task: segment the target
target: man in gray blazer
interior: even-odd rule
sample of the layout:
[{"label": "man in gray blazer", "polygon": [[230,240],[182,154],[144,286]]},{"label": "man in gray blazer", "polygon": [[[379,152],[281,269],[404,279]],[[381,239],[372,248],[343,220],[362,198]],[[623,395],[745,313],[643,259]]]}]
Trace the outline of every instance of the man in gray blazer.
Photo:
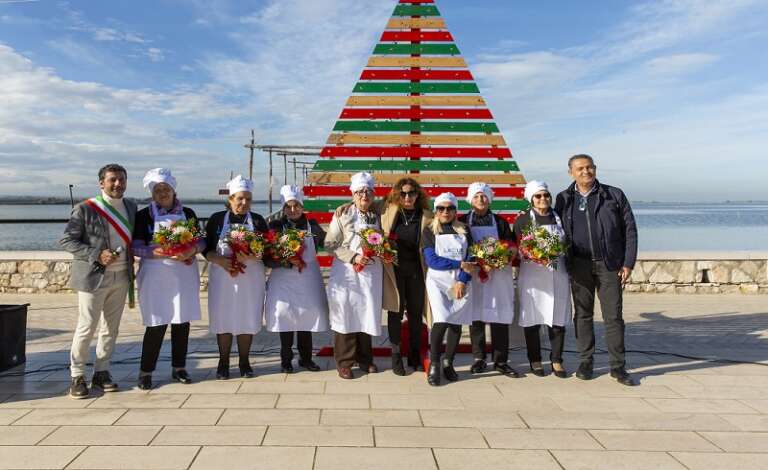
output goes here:
[{"label": "man in gray blazer", "polygon": [[99,170],[99,183],[101,195],[87,200],[75,206],[60,243],[63,249],[74,255],[71,272],[71,287],[78,292],[79,316],[71,350],[71,374],[70,397],[75,398],[87,398],[89,393],[85,378],[85,371],[89,358],[90,343],[102,319],[102,325],[98,333],[94,371],[91,386],[106,392],[117,391],[117,384],[112,380],[109,370],[110,360],[113,353],[126,298],[132,285],[133,273],[133,258],[130,252],[131,238],[137,208],[133,202],[122,199],[126,189],[127,175],[125,168],[116,164],[109,164]]}]

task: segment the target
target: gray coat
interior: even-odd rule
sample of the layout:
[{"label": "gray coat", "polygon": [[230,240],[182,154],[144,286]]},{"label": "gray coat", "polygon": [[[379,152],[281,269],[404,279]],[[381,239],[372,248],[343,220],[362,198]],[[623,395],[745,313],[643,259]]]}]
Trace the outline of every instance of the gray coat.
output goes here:
[{"label": "gray coat", "polygon": [[[70,219],[65,229],[63,238],[59,242],[63,249],[72,254],[74,258],[71,270],[70,285],[73,290],[88,292],[94,292],[100,285],[104,276],[103,270],[93,269],[103,249],[110,249],[108,222],[92,208],[84,203],[79,203],[72,210]],[[134,225],[137,209],[136,204],[124,198],[125,205],[130,223]],[[128,253],[128,263],[131,270],[133,265],[133,257],[129,248]]]}]

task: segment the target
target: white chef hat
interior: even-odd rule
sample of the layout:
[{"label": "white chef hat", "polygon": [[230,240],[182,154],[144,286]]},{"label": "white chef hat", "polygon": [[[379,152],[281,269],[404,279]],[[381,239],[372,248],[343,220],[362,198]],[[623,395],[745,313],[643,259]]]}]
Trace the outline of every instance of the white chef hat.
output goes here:
[{"label": "white chef hat", "polygon": [[524,192],[524,196],[527,201],[532,202],[533,197],[537,192],[544,191],[549,191],[547,183],[543,181],[536,180],[532,180],[526,184]]},{"label": "white chef hat", "polygon": [[374,187],[375,181],[372,175],[366,172],[360,172],[355,174],[351,178],[350,191],[354,193],[355,192],[364,188],[373,189]]},{"label": "white chef hat", "polygon": [[161,183],[166,183],[175,191],[177,183],[175,178],[172,175],[170,170],[165,168],[155,168],[148,170],[143,179],[143,186],[152,192],[156,184]]},{"label": "white chef hat", "polygon": [[448,202],[453,206],[458,207],[458,201],[455,195],[449,192],[445,192],[436,197],[434,201],[434,207],[436,211],[438,206],[443,203]]},{"label": "white chef hat", "polygon": [[473,182],[468,188],[467,192],[466,201],[471,204],[472,200],[477,193],[481,192],[485,194],[489,200],[490,203],[493,199],[493,191],[491,187],[487,184],[483,182]]},{"label": "white chef hat", "polygon": [[287,185],[283,185],[280,190],[281,202],[283,206],[289,201],[295,200],[296,201],[303,205],[303,198],[304,196],[302,190],[295,186]]},{"label": "white chef hat", "polygon": [[234,194],[238,192],[253,192],[253,181],[249,179],[245,178],[241,175],[237,175],[230,181],[227,184],[228,191],[230,195]]}]

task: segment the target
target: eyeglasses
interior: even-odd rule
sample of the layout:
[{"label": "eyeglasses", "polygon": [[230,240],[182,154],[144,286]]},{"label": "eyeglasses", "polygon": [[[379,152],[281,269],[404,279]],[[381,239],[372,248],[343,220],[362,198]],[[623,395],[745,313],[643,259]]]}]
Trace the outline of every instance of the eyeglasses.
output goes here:
[{"label": "eyeglasses", "polygon": [[372,194],[372,190],[368,189],[362,189],[364,190],[359,190],[352,193],[356,196],[361,197],[365,195],[369,195]]},{"label": "eyeglasses", "polygon": [[543,199],[541,198],[551,199],[551,194],[549,193],[542,193],[540,194],[535,194],[532,196],[536,199]]},{"label": "eyeglasses", "polygon": [[436,209],[437,212],[452,212],[456,211],[456,207],[454,206],[437,206]]},{"label": "eyeglasses", "polygon": [[410,190],[412,191],[401,191],[400,194],[401,198],[404,198],[409,197],[413,198],[417,197],[419,193],[415,190]]}]

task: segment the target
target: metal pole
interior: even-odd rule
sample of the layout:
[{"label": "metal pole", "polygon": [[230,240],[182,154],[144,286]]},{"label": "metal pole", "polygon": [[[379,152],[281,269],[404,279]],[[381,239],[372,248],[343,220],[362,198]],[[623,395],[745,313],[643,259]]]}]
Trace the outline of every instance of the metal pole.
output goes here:
[{"label": "metal pole", "polygon": [[293,179],[294,185],[297,185],[297,161],[295,156],[292,160],[293,166]]},{"label": "metal pole", "polygon": [[249,162],[249,179],[253,180],[253,161],[254,157],[255,139],[254,129],[251,129],[250,155]]},{"label": "metal pole", "polygon": [[273,156],[272,149],[268,150],[269,157],[268,186],[269,190],[268,199],[268,211],[271,216],[272,212],[272,202],[273,180]]},{"label": "metal pole", "polygon": [[284,167],[283,165],[284,173],[284,185],[287,185],[287,173],[288,169],[287,166],[287,154],[285,153],[283,153],[283,161]]},{"label": "metal pole", "polygon": [[74,208],[73,188],[74,185],[73,184],[69,184],[69,191],[70,195],[71,207]]}]

